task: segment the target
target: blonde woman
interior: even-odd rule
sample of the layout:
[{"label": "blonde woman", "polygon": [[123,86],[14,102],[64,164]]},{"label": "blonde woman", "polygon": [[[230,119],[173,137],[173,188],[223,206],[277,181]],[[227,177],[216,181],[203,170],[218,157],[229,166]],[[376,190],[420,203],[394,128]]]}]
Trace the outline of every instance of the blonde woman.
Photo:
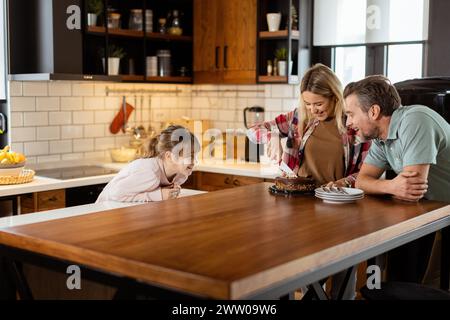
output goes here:
[{"label": "blonde woman", "polygon": [[289,167],[299,176],[313,178],[318,185],[329,184],[345,187],[353,187],[360,167],[370,147],[370,142],[360,142],[353,130],[345,127],[343,90],[340,81],[331,69],[322,64],[316,64],[305,73],[300,86],[301,97],[298,108],[286,114],[281,114],[273,120],[256,125],[248,131],[249,138],[256,143],[271,143],[276,146],[278,141],[270,141],[273,137],[278,136],[282,138],[287,138],[281,159]]}]

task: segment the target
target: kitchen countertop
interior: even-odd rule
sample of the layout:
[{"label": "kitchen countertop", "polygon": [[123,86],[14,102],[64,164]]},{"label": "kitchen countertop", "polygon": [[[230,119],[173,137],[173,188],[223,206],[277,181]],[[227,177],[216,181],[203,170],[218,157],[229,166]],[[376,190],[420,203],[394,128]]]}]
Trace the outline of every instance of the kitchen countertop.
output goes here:
[{"label": "kitchen countertop", "polygon": [[[56,179],[36,176],[32,182],[24,184],[12,185],[6,185],[0,186],[0,197],[4,197],[36,192],[77,187],[107,183],[116,175],[114,174],[108,174],[99,176],[87,177],[65,180]],[[276,165],[252,163],[230,163],[223,161],[219,161],[209,160],[211,161],[200,162],[194,169],[194,171],[209,172],[223,174],[228,174],[269,179],[273,179],[280,174]],[[27,167],[35,170],[40,169],[44,169],[60,167],[70,167],[82,165],[96,165],[119,170],[127,164],[123,163],[115,163],[98,160],[84,160],[82,161],[73,161],[51,162],[43,164],[31,165],[27,165]]]},{"label": "kitchen countertop", "polygon": [[[47,221],[64,218],[71,217],[114,209],[139,205],[143,205],[143,203],[130,203],[110,201],[105,201],[107,202],[89,204],[59,209],[43,211],[40,212],[0,218],[0,229],[10,227],[34,223]],[[205,193],[207,192],[188,189],[182,189],[179,196],[181,198]]]}]

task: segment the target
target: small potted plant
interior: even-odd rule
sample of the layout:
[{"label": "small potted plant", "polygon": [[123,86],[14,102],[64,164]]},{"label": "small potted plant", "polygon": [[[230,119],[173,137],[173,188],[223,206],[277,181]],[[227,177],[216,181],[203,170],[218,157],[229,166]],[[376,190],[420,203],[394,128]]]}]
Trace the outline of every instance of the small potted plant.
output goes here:
[{"label": "small potted plant", "polygon": [[97,19],[99,15],[103,12],[103,0],[88,0],[87,3],[87,13],[88,11],[87,18],[87,22],[88,26],[96,26],[97,24]]},{"label": "small potted plant", "polygon": [[287,49],[284,47],[280,48],[275,51],[275,57],[277,60],[278,68],[278,72],[279,76],[286,76],[287,70],[287,66],[286,62],[287,56]]},{"label": "small potted plant", "polygon": [[[125,53],[123,48],[114,46],[115,45],[111,45],[110,47],[109,45],[108,56],[108,75],[118,75],[119,73],[120,60],[126,56],[126,53]],[[100,55],[102,58],[103,68],[105,68],[105,52],[103,48],[101,48],[100,51]]]}]

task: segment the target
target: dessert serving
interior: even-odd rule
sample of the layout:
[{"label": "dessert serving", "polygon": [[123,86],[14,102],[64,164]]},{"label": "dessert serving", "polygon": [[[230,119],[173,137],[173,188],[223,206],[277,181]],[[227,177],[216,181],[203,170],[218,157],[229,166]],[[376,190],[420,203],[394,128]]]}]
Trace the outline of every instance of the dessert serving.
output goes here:
[{"label": "dessert serving", "polygon": [[313,192],[316,187],[315,181],[311,178],[299,177],[293,177],[287,176],[289,177],[279,177],[275,178],[275,186],[279,191],[298,192]]}]

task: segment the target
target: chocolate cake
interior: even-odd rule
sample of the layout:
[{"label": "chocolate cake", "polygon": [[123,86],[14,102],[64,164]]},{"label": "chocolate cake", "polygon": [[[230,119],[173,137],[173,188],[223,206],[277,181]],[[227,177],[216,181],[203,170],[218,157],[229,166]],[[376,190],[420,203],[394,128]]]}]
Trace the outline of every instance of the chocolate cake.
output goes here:
[{"label": "chocolate cake", "polygon": [[313,179],[301,177],[279,177],[275,178],[275,185],[278,190],[287,191],[291,191],[310,192],[314,191],[316,187],[315,182]]}]

